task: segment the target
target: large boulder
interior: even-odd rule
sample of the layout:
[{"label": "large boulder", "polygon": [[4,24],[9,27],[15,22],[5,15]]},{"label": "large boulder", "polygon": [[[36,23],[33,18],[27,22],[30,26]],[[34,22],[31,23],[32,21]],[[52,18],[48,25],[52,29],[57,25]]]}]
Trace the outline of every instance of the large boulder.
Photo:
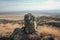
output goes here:
[{"label": "large boulder", "polygon": [[[43,37],[42,34],[39,35],[38,32],[35,30],[35,25],[34,25],[34,22],[35,22],[35,17],[31,13],[27,14],[24,16],[24,23],[25,23],[25,27],[22,28],[17,28],[13,31],[12,35],[10,36],[11,40],[41,40],[41,39],[44,40],[48,38],[48,39],[53,39],[51,37],[47,37],[47,38],[44,37],[44,39]],[[42,39],[43,38],[43,39]]]},{"label": "large boulder", "polygon": [[39,40],[37,39],[41,40],[39,38],[39,34],[38,36],[37,32],[31,34],[27,34],[23,29],[17,28],[16,28],[10,37],[11,40]]},{"label": "large boulder", "polygon": [[52,36],[46,36],[41,39],[42,40],[54,40],[56,39]]},{"label": "large boulder", "polygon": [[20,39],[25,33],[25,31],[21,28],[16,28],[13,32],[10,37],[11,40],[14,40],[19,37]]},{"label": "large boulder", "polygon": [[35,17],[30,13],[29,13],[25,15],[24,18],[25,27],[27,27],[25,29],[26,33],[30,33],[28,34],[35,32],[35,30],[36,32],[34,23],[35,21]]}]

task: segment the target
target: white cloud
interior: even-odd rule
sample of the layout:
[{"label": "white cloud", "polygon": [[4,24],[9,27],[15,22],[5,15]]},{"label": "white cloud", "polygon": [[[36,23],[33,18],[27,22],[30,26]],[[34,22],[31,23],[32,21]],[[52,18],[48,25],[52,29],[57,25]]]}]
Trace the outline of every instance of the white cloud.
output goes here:
[{"label": "white cloud", "polygon": [[49,0],[49,1],[42,3],[42,5],[40,7],[41,10],[50,10],[59,9],[60,5],[60,2],[56,2],[56,1]]},{"label": "white cloud", "polygon": [[48,1],[41,3],[35,4],[30,7],[29,10],[49,10],[60,9],[60,2],[57,2],[52,0],[48,0]]},{"label": "white cloud", "polygon": [[0,2],[0,11],[13,11],[26,10],[49,10],[60,9],[60,2],[57,2],[53,0],[49,0],[44,2],[39,3],[38,1],[38,3],[34,2],[20,3],[21,2]]}]

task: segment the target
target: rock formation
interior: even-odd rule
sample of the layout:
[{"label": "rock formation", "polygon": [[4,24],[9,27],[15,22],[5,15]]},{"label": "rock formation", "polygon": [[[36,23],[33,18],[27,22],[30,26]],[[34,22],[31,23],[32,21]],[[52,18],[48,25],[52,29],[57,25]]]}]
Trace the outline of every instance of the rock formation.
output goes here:
[{"label": "rock formation", "polygon": [[45,39],[41,34],[39,35],[35,29],[34,27],[36,26],[34,24],[35,18],[31,13],[29,13],[24,16],[24,21],[25,25],[24,23],[25,27],[21,28],[16,28],[10,37],[10,40],[44,40]]},{"label": "rock formation", "polygon": [[35,17],[30,13],[29,13],[24,16],[24,17],[25,29],[26,33],[30,33],[28,34],[35,32],[36,30],[35,29],[34,20],[35,22]]}]

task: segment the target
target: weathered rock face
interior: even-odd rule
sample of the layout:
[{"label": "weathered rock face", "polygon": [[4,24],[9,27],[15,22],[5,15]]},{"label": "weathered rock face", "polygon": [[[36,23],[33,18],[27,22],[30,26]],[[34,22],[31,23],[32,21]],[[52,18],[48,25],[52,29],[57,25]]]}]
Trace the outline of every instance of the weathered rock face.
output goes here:
[{"label": "weathered rock face", "polygon": [[24,17],[24,19],[25,27],[23,28],[16,28],[12,34],[11,37],[13,40],[37,40],[37,38],[39,38],[38,34],[36,32],[35,27],[34,29],[35,25],[34,24],[35,18],[30,12],[28,15],[27,13]]},{"label": "weathered rock face", "polygon": [[36,33],[31,33],[33,34],[28,34],[28,36],[29,40],[41,40],[40,36]]},{"label": "weathered rock face", "polygon": [[18,39],[16,40],[20,39],[21,40],[21,39],[24,34],[24,33],[23,29],[17,28],[16,28],[10,37],[12,39],[10,40],[14,40]]},{"label": "weathered rock face", "polygon": [[25,15],[24,18],[25,28],[26,26],[25,30],[28,34],[29,33],[35,32],[35,24],[34,26],[35,17],[30,13],[29,13]]},{"label": "weathered rock face", "polygon": [[[35,21],[34,16],[31,15],[33,14],[28,13],[30,14],[26,14],[24,17],[25,27],[21,28],[16,28],[10,37],[11,39],[12,40],[47,40],[45,39],[51,40],[52,37],[48,37],[46,38],[42,36],[42,34],[39,35],[36,31],[34,27],[35,27],[34,22]],[[54,40],[54,39],[53,38],[53,40]]]},{"label": "weathered rock face", "polygon": [[42,40],[55,40],[53,36],[46,36],[41,39]]},{"label": "weathered rock face", "polygon": [[29,40],[27,35],[26,34],[20,35],[21,34],[16,34],[13,39],[16,40]]},{"label": "weathered rock face", "polygon": [[55,40],[53,36],[46,36],[38,35],[38,33],[37,32],[30,34],[24,33],[26,32],[21,29],[18,28],[16,29],[15,30],[11,36],[11,40]]},{"label": "weathered rock face", "polygon": [[39,35],[36,33],[28,34],[22,29],[18,28],[16,28],[12,34],[11,36],[11,40],[39,40],[37,39],[41,40],[39,38]]},{"label": "weathered rock face", "polygon": [[48,22],[47,24],[50,26],[60,27],[60,22],[56,21],[57,22]]}]

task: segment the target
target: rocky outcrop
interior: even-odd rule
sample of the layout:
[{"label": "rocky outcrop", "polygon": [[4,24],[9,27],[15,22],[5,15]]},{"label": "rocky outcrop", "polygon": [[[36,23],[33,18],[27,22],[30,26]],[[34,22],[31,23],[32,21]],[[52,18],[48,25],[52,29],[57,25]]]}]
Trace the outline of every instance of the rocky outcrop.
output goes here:
[{"label": "rocky outcrop", "polygon": [[[39,33],[35,30],[34,26],[35,28],[34,21],[35,21],[34,17],[30,12],[28,15],[27,13],[24,17],[25,27],[21,28],[16,28],[10,37],[11,40],[45,40],[44,36],[41,34],[37,34]],[[52,40],[48,38],[50,38],[51,37],[47,37],[49,40]],[[54,40],[54,39],[53,38],[53,40]]]},{"label": "rocky outcrop", "polygon": [[27,34],[23,29],[17,28],[16,28],[10,37],[10,40],[55,40],[53,36],[49,35],[47,36],[43,36],[43,34],[40,34],[39,36],[38,32],[36,32],[31,34]]},{"label": "rocky outcrop", "polygon": [[55,21],[57,22],[50,22],[46,23],[47,25],[55,27],[60,27],[60,21]]},{"label": "rocky outcrop", "polygon": [[12,40],[38,40],[39,38],[38,34],[37,33],[27,34],[23,29],[17,28],[16,28],[10,37],[11,39]]},{"label": "rocky outcrop", "polygon": [[53,36],[46,36],[41,39],[42,40],[55,40]]}]

